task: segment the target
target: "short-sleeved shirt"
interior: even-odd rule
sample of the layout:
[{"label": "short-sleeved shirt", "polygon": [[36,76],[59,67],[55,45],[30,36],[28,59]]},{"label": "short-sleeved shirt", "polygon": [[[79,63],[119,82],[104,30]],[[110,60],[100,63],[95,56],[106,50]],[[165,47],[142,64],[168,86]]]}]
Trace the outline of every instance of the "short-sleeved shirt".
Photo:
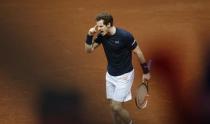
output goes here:
[{"label": "short-sleeved shirt", "polygon": [[132,50],[136,48],[137,44],[132,34],[122,29],[118,28],[116,28],[116,33],[113,35],[107,35],[103,36],[100,34],[98,34],[94,41],[97,43],[102,44],[105,52],[106,57],[108,62],[107,69],[108,73],[113,76],[118,76],[131,71],[132,69],[133,71],[132,58]]}]

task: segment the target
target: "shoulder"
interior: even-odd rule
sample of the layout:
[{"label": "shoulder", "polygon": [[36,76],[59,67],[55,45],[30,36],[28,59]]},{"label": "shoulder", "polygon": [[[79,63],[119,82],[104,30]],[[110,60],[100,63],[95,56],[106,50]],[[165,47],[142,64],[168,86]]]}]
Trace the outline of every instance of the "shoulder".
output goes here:
[{"label": "shoulder", "polygon": [[133,37],[132,33],[127,31],[127,30],[121,28],[117,28],[118,33],[122,36],[126,38],[126,37],[131,38],[129,37]]}]

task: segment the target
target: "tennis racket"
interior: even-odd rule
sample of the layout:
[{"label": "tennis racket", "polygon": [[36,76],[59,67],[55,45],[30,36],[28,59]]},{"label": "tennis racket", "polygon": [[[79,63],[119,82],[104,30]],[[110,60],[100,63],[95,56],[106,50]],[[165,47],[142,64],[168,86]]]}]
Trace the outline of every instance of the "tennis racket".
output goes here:
[{"label": "tennis racket", "polygon": [[148,95],[149,91],[148,81],[144,81],[138,85],[136,92],[135,102],[138,109],[141,110],[145,108],[146,108],[148,101],[149,93]]},{"label": "tennis racket", "polygon": [[[149,87],[148,82],[149,81],[145,80],[141,82],[138,86],[136,90],[135,102],[136,106],[139,110],[141,110],[147,107],[149,94]],[[151,64],[152,60],[149,60],[148,65],[150,71],[151,69]]]}]

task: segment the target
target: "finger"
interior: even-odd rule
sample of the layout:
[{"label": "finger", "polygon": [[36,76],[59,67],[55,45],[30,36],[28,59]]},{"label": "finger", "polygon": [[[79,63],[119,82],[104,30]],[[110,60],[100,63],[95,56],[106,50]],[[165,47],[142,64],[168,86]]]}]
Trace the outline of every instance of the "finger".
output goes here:
[{"label": "finger", "polygon": [[142,81],[143,82],[147,83],[149,80],[148,78],[143,78]]},{"label": "finger", "polygon": [[99,25],[95,25],[94,28],[95,28]]},{"label": "finger", "polygon": [[94,28],[96,31],[98,26],[96,24],[93,28]]}]

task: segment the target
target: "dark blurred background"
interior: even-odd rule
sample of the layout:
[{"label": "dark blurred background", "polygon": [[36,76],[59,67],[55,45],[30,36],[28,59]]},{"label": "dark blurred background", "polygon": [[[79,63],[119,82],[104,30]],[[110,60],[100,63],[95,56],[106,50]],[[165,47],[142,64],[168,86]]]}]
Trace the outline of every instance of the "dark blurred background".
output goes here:
[{"label": "dark blurred background", "polygon": [[[91,26],[95,25],[95,15],[102,11],[107,11],[113,14],[115,25],[131,32],[137,40],[147,59],[152,59],[152,74],[150,99],[148,108],[140,112],[135,109],[134,100],[125,104],[136,123],[153,124],[175,124],[179,123],[184,124],[209,124],[210,104],[210,58],[209,54],[210,44],[210,2],[207,0],[161,0],[157,1],[153,0],[131,0],[127,1],[123,0],[108,0],[104,1],[88,0],[44,0],[1,0],[0,5],[0,103],[0,124],[7,124],[74,124],[93,123],[108,124],[112,122],[109,108],[105,98],[105,84],[106,60],[101,46],[92,56],[84,53],[84,40],[87,32]],[[141,72],[139,64],[135,56],[133,60],[136,74],[134,82],[133,93],[136,86],[141,79]]]}]

